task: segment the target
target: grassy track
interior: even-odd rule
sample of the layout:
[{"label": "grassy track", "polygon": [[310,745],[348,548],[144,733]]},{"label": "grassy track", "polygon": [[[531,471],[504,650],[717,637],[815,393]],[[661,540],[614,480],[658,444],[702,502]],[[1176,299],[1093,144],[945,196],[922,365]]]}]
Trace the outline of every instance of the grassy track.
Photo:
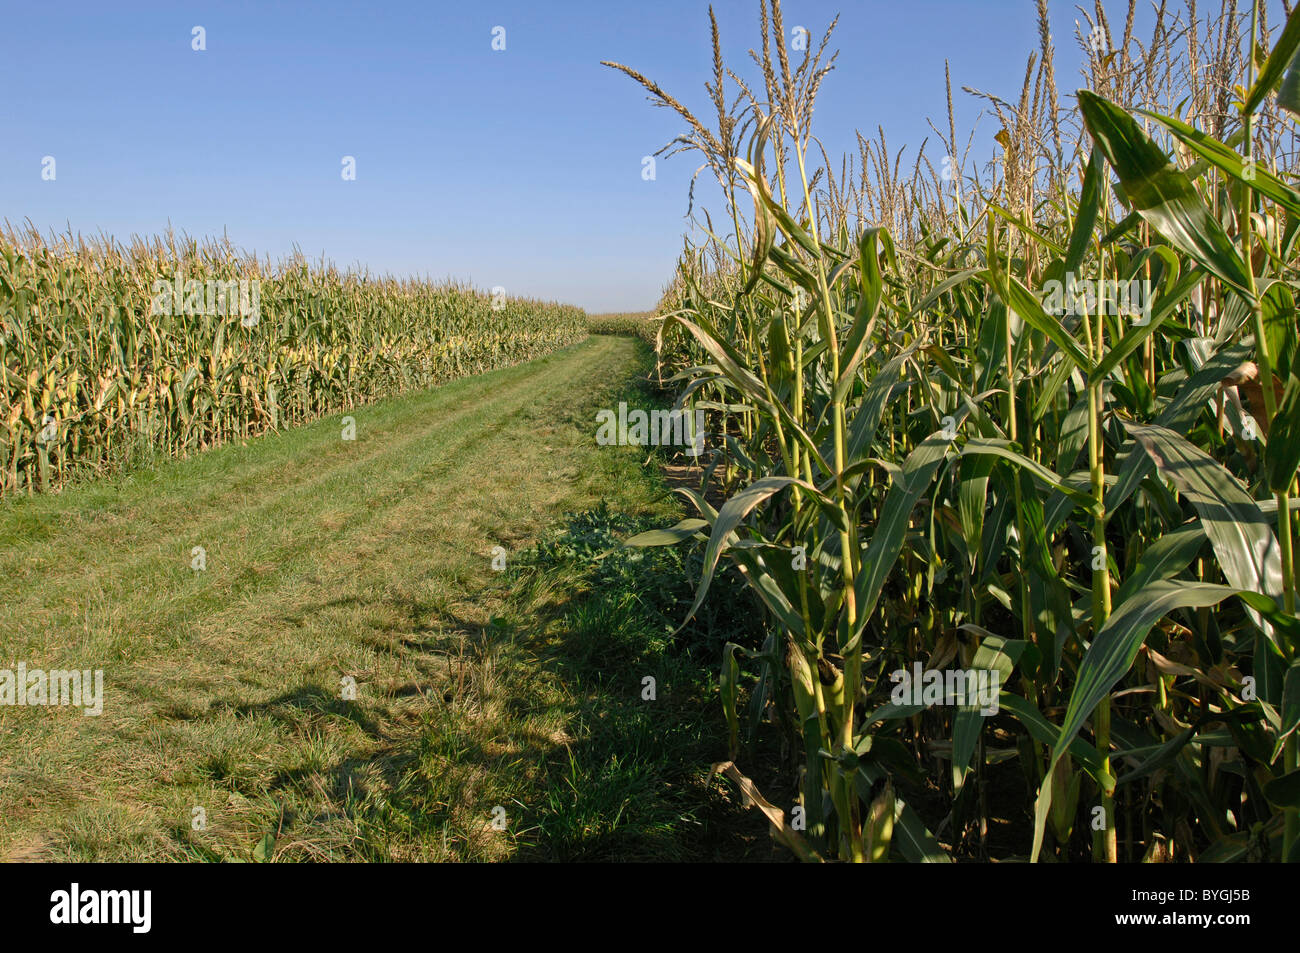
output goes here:
[{"label": "grassy track", "polygon": [[[645,360],[631,339],[595,335],[585,342],[533,362],[356,410],[356,441],[342,440],[340,417],[56,495],[13,500],[0,507],[1,667],[105,669],[105,704],[100,718],[65,708],[0,708],[0,857],[55,859],[245,858],[266,834],[275,833],[275,858],[506,857],[527,834],[517,819],[537,813],[525,802],[552,755],[570,739],[563,688],[495,615],[507,602],[506,576],[490,570],[491,549],[499,544],[513,555],[547,526],[604,498],[628,512],[666,512],[636,450],[596,447],[591,420]],[[488,822],[495,804],[506,806],[509,831],[493,832]],[[356,703],[340,698],[344,675],[360,686]],[[206,549],[206,571],[190,568],[195,545]],[[192,830],[194,808],[206,811],[206,830]]]}]

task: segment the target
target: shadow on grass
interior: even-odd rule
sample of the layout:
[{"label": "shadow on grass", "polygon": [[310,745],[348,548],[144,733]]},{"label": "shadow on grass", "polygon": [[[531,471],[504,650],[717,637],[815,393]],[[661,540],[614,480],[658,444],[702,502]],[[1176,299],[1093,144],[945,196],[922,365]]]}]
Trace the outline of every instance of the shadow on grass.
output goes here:
[{"label": "shadow on grass", "polygon": [[[707,625],[695,625],[673,638],[673,621],[694,596],[688,558],[672,551],[621,551],[619,540],[646,525],[603,508],[573,516],[566,530],[532,550],[513,571],[512,617],[481,624],[396,595],[333,601],[320,609],[370,604],[398,614],[421,632],[392,639],[387,647],[402,657],[441,655],[446,660],[441,683],[431,690],[410,682],[356,704],[320,686],[306,685],[258,704],[214,703],[208,711],[277,720],[302,736],[319,716],[346,718],[380,744],[372,753],[282,768],[270,782],[266,797],[295,806],[284,813],[282,836],[311,839],[315,829],[342,822],[359,832],[347,848],[348,856],[376,860],[393,858],[394,847],[468,859],[514,859],[528,861],[685,861],[786,859],[772,848],[765,821],[720,784],[705,785],[710,764],[726,758],[725,727],[717,692],[716,667],[725,640],[753,640],[760,615],[740,589],[718,579]],[[423,696],[416,723],[388,723],[392,701]],[[498,807],[505,812],[506,830],[493,832],[490,823]]]},{"label": "shadow on grass", "polygon": [[313,716],[335,716],[349,721],[370,737],[378,739],[383,737],[378,722],[365,716],[361,707],[320,686],[308,684],[300,686],[264,702],[236,704],[221,700],[212,701],[209,711],[215,715],[227,710],[239,717],[262,717],[296,727],[302,724],[301,715]]},{"label": "shadow on grass", "polygon": [[[538,620],[530,640],[540,667],[566,688],[565,717],[574,728],[572,741],[547,754],[544,798],[527,815],[533,834],[522,844],[517,860],[646,861],[776,860],[764,822],[718,785],[705,785],[709,765],[726,758],[725,723],[718,698],[716,671],[723,643],[732,639],[753,641],[761,617],[743,590],[720,578],[704,617],[711,622],[691,625],[675,636],[673,631],[693,598],[697,571],[686,554],[670,550],[624,550],[620,540],[649,527],[649,523],[601,508],[572,516],[566,531],[538,546],[524,567],[534,594],[528,609]],[[537,592],[566,594],[561,599],[536,598]]]}]

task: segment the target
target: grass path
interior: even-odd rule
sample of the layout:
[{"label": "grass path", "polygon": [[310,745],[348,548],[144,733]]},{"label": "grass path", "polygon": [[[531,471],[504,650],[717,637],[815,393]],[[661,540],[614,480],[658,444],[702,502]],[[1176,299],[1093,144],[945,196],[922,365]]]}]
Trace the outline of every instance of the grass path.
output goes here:
[{"label": "grass path", "polygon": [[[71,709],[0,707],[0,859],[246,859],[262,837],[274,833],[276,858],[399,859],[506,856],[521,833],[491,830],[490,808],[530,789],[548,754],[568,740],[559,683],[529,666],[529,653],[501,636],[495,616],[507,600],[505,577],[489,567],[494,545],[514,553],[563,516],[605,498],[627,510],[653,511],[658,490],[641,472],[638,451],[595,446],[593,416],[643,366],[644,352],[628,338],[597,336],[540,360],[354,410],[356,440],[343,440],[341,417],[59,494],[0,503],[1,667],[104,669],[104,714],[93,718]],[[355,703],[341,698],[344,676],[359,685]],[[526,676],[535,680],[526,692],[498,690]],[[196,545],[206,550],[206,570],[190,568]]]}]

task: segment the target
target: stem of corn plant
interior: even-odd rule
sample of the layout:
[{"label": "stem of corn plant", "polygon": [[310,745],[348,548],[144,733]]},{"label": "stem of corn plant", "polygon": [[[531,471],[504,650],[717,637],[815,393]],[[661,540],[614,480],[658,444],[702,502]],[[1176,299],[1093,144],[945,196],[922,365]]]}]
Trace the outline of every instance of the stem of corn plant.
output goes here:
[{"label": "stem of corn plant", "polygon": [[[1009,304],[1005,304],[1005,356],[1007,376],[1007,437],[1013,444],[1018,442],[1017,406],[1016,397],[1017,380],[1014,359],[1014,341],[1011,327],[1012,311]],[[1020,599],[1022,632],[1025,641],[1037,644],[1027,580],[1023,572],[1016,574]],[[1025,548],[1027,544],[1023,515],[1023,501],[1017,473],[1013,477],[1013,493],[1016,510],[1016,528],[1022,565],[1026,564]],[[991,216],[986,220],[988,232],[986,255],[990,260],[997,254],[996,239],[996,226]],[[1010,302],[1009,288],[1003,288],[1002,293],[1003,303]]]},{"label": "stem of corn plant", "polygon": [[[1263,395],[1265,413],[1270,422],[1275,419],[1276,413],[1272,355],[1265,331],[1262,308],[1254,273],[1251,212],[1254,190],[1243,182],[1241,189],[1241,202],[1238,211],[1238,228],[1242,259],[1249,283],[1249,300]],[[1281,552],[1284,605],[1288,615],[1295,615],[1296,605],[1290,510],[1289,486],[1276,492],[1278,541]],[[1291,859],[1300,834],[1300,809],[1287,808],[1284,812],[1283,860]],[[1258,0],[1252,0],[1251,23],[1247,60],[1248,77],[1247,90],[1255,85],[1254,49],[1258,32]],[[1251,112],[1243,112],[1242,118],[1248,168],[1253,168],[1254,154]],[[1300,752],[1293,735],[1284,747],[1284,771],[1288,773],[1300,766]],[[1289,646],[1290,653],[1293,657],[1297,646]]]},{"label": "stem of corn plant", "polygon": [[[1249,283],[1249,299],[1266,415],[1270,422],[1276,418],[1276,401],[1271,350],[1265,332],[1262,308],[1254,273],[1251,218],[1253,189],[1243,182],[1238,219],[1238,227],[1242,258]],[[1290,494],[1288,486],[1276,492],[1278,541],[1281,551],[1284,605],[1288,615],[1295,615],[1296,605],[1290,510]],[[1283,860],[1291,860],[1300,832],[1300,809],[1292,807],[1284,811]],[[1253,0],[1247,60],[1248,72],[1247,90],[1254,85],[1254,49],[1258,32],[1258,0]],[[1292,736],[1284,747],[1284,771],[1288,773],[1300,767],[1300,749]],[[1251,112],[1243,112],[1243,126],[1248,168],[1253,168],[1254,156]],[[1289,646],[1293,657],[1298,646]]]},{"label": "stem of corn plant", "polygon": [[[844,608],[848,630],[851,634],[856,628],[857,619],[854,583],[857,577],[856,545],[848,528],[854,520],[848,503],[843,474],[846,468],[846,437],[844,397],[834,397],[832,408],[836,502],[844,519],[839,531],[842,575],[844,584]],[[844,692],[840,743],[846,751],[853,749],[854,723],[854,708],[861,679],[861,638],[852,637],[849,645],[841,646],[844,662]],[[853,776],[836,767],[831,776],[838,778],[849,815],[841,819],[841,837],[847,836],[848,858],[856,862],[864,861],[859,806]],[[837,383],[841,374],[836,330],[823,256],[819,253],[815,257],[819,302],[827,327],[827,343],[831,364],[831,380]],[[803,150],[797,125],[794,129],[795,150],[805,202],[812,227],[816,230],[816,217],[810,193]],[[814,230],[813,241],[818,241]]]},{"label": "stem of corn plant", "polygon": [[[824,816],[822,811],[820,762],[809,762],[805,776],[804,807],[808,834],[818,849],[823,849],[825,836]],[[809,641],[813,631],[809,606],[806,575],[799,573],[798,580],[800,599],[800,612],[804,630],[803,640],[796,640],[796,650],[803,654],[813,672],[817,671],[817,658],[821,655],[822,641],[820,635],[815,643]],[[787,447],[782,423],[778,414],[772,419],[778,444],[790,475],[798,477],[799,459],[797,455],[799,447],[797,438],[791,440],[791,445]],[[818,717],[819,733],[824,734],[827,730],[827,713],[825,695],[819,679],[813,678],[813,698]],[[796,485],[792,491],[792,527],[798,528],[802,511],[803,497],[800,487]],[[771,389],[761,347],[756,351],[766,396],[770,404],[777,399]],[[780,314],[778,319],[784,322],[784,314]]]},{"label": "stem of corn plant", "polygon": [[[1112,607],[1111,583],[1106,531],[1104,451],[1101,423],[1103,381],[1090,374],[1087,381],[1088,419],[1088,443],[1090,486],[1093,499],[1092,600],[1092,635],[1093,639],[1109,617]],[[1110,699],[1108,695],[1096,705],[1093,713],[1096,747],[1101,756],[1103,829],[1094,833],[1093,855],[1095,861],[1117,863],[1117,841],[1115,829],[1114,788],[1110,756],[1111,716]],[[1104,346],[1104,319],[1100,311],[1096,318],[1096,332],[1094,337],[1091,314],[1085,306],[1082,318],[1090,363],[1095,364],[1100,360]],[[1098,274],[1104,278],[1106,261],[1104,249],[1099,249]],[[1108,181],[1102,188],[1102,209],[1110,208]]]}]

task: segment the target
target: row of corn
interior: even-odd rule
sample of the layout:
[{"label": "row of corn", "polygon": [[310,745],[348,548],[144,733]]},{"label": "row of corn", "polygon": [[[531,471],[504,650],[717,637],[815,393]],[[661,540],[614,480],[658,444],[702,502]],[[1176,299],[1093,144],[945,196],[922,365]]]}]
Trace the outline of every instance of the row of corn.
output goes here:
[{"label": "row of corn", "polygon": [[[1269,28],[1269,5],[1227,3],[1212,17],[1159,5],[1149,40],[1134,37],[1134,5],[1113,18],[1096,2],[1079,29],[1089,83],[1069,110],[1057,105],[1048,0],[1038,2],[1041,49],[1029,61],[1019,101],[980,94],[1001,125],[991,168],[964,163],[950,108],[942,165],[918,154],[910,177],[883,139],[860,137],[857,162],[829,163],[809,129],[815,95],[831,63],[825,40],[792,57],[779,1],[762,8],[761,74],[747,84],[724,66],[715,23],[710,125],[635,71],[618,65],[688,123],[676,145],[700,150],[727,205],[708,219],[705,244],[687,250],[663,306],[662,373],[711,414],[709,481],[726,495],[682,490],[698,512],[675,527],[632,539],[637,546],[697,542],[705,548],[697,607],[716,572],[731,566],[766,610],[766,641],[726,646],[720,680],[731,761],[716,767],[768,815],[775,838],[803,859],[949,861],[955,857],[1052,860],[1300,860],[1300,631],[1296,471],[1300,460],[1300,350],[1296,308],[1300,215],[1293,114],[1300,113],[1300,14]],[[758,790],[746,765],[767,766],[754,746],[775,732],[793,754],[790,786]]]},{"label": "row of corn", "polygon": [[481,292],[454,284],[371,277],[293,258],[275,266],[220,242],[175,238],[137,239],[130,245],[8,229],[0,233],[0,494],[57,488],[80,475],[97,474],[150,455],[183,455],[218,444],[290,426],[384,397],[527,360],[575,342],[586,335],[585,315],[572,307]]}]

